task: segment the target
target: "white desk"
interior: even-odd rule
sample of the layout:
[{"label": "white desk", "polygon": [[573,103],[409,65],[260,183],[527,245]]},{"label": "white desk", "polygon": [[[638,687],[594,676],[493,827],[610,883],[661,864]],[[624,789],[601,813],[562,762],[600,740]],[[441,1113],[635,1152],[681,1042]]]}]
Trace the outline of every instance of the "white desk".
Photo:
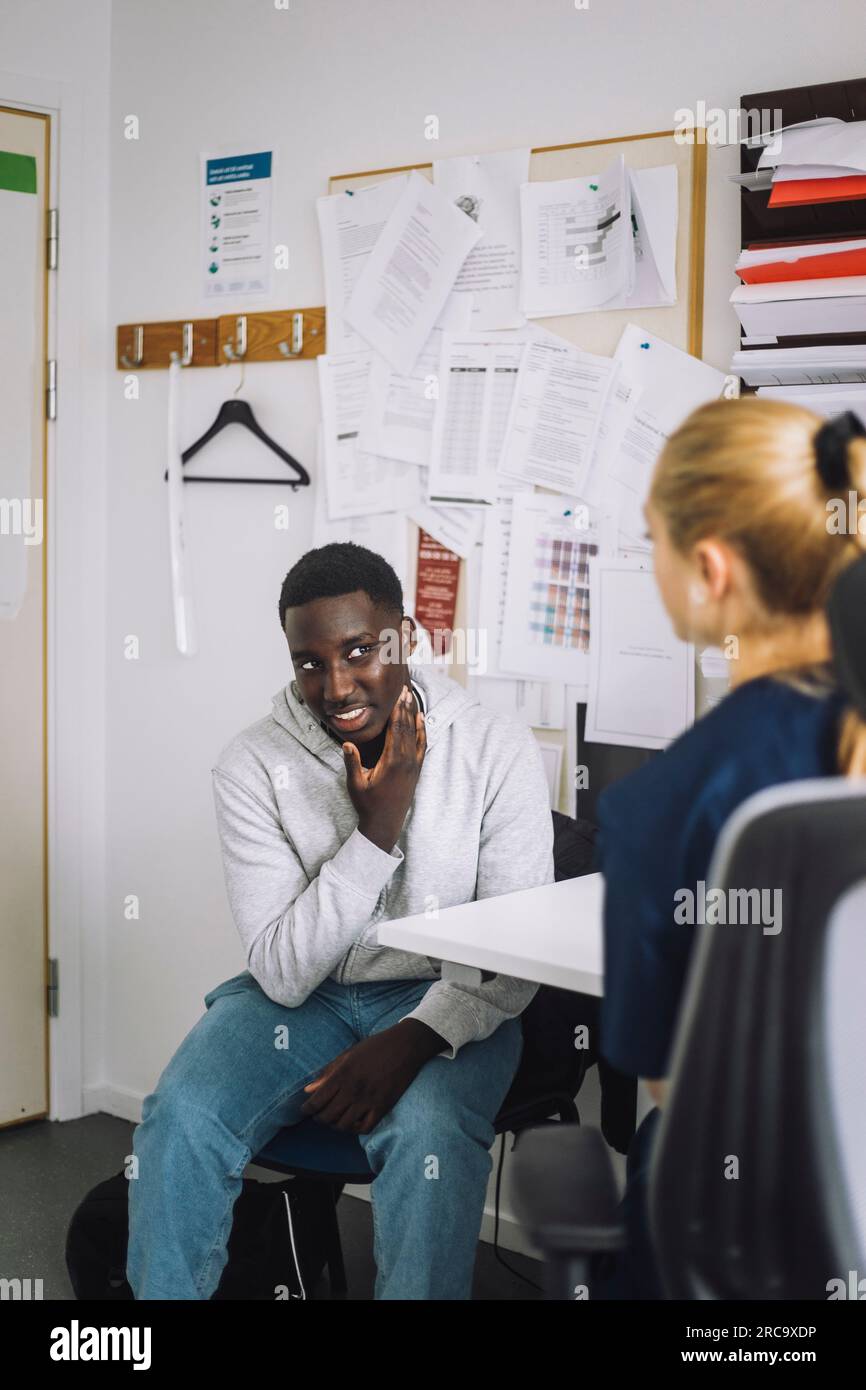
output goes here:
[{"label": "white desk", "polygon": [[441,909],[436,917],[421,914],[382,922],[377,930],[379,943],[442,961],[442,977],[459,983],[480,984],[483,970],[599,996],[603,994],[602,933],[603,879],[598,873]]}]

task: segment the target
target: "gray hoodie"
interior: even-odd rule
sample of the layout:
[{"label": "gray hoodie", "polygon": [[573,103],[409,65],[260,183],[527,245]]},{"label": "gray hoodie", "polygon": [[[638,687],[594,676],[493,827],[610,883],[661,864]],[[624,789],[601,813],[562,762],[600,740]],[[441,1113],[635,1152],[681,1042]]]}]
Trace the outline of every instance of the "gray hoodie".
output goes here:
[{"label": "gray hoodie", "polygon": [[553,824],[540,749],[530,728],[514,718],[489,711],[438,666],[410,666],[412,684],[426,709],[427,749],[413,799],[395,848],[386,853],[361,833],[348,791],[342,749],[306,705],[294,680],[273,697],[273,712],[236,736],[222,751],[213,770],[213,788],[229,904],[245,950],[249,971],[270,998],[289,1007],[299,1007],[326,977],[343,984],[367,980],[436,980],[409,1016],[420,1019],[448,1041],[441,1055],[451,1059],[466,1042],[488,1038],[504,1020],[522,1013],[538,986],[499,974],[475,987],[441,981],[441,961],[377,944],[379,922],[553,882]]}]

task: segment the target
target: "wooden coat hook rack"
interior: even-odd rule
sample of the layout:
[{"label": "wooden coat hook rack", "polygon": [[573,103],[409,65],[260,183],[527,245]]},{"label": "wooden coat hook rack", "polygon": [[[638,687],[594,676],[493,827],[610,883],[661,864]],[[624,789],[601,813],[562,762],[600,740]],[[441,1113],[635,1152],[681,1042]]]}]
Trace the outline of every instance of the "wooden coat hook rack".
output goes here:
[{"label": "wooden coat hook rack", "polygon": [[173,353],[178,355],[184,367],[215,367],[234,361],[250,362],[312,360],[326,351],[326,319],[324,307],[275,310],[213,318],[119,325],[117,329],[116,365],[119,370],[130,371],[168,369]]}]

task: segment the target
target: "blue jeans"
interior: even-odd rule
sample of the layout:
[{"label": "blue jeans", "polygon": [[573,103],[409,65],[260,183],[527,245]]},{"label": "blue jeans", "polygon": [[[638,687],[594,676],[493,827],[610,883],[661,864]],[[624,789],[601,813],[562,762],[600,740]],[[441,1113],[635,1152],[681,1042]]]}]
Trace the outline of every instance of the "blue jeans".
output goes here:
[{"label": "blue jeans", "polygon": [[[216,1289],[226,1262],[235,1201],[241,1192],[243,1170],[279,1129],[303,1119],[304,1088],[335,1056],[362,1039],[394,1025],[417,1005],[433,981],[368,981],[346,986],[327,979],[296,1009],[271,1000],[247,971],[224,982],[204,997],[207,1011],[189,1033],[144,1101],[133,1143],[139,1175],[130,1182],[127,1277],[136,1299],[208,1300]],[[505,1021],[490,1038],[465,1044],[454,1059],[436,1056],[425,1063],[405,1093],[371,1131],[357,1136],[376,1175],[371,1187],[377,1299],[469,1300],[495,1132],[493,1123],[515,1075],[523,1046],[520,1018]],[[288,1027],[288,1047],[274,1045],[282,1028]]]}]

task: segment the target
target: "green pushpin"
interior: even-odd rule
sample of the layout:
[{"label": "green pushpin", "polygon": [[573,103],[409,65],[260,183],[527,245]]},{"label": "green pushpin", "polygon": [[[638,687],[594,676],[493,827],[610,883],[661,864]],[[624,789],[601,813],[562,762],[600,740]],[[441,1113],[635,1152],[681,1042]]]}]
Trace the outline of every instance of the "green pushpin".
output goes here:
[{"label": "green pushpin", "polygon": [[598,189],[598,185],[593,183],[592,182],[589,186],[589,188],[593,191],[597,191]]}]

